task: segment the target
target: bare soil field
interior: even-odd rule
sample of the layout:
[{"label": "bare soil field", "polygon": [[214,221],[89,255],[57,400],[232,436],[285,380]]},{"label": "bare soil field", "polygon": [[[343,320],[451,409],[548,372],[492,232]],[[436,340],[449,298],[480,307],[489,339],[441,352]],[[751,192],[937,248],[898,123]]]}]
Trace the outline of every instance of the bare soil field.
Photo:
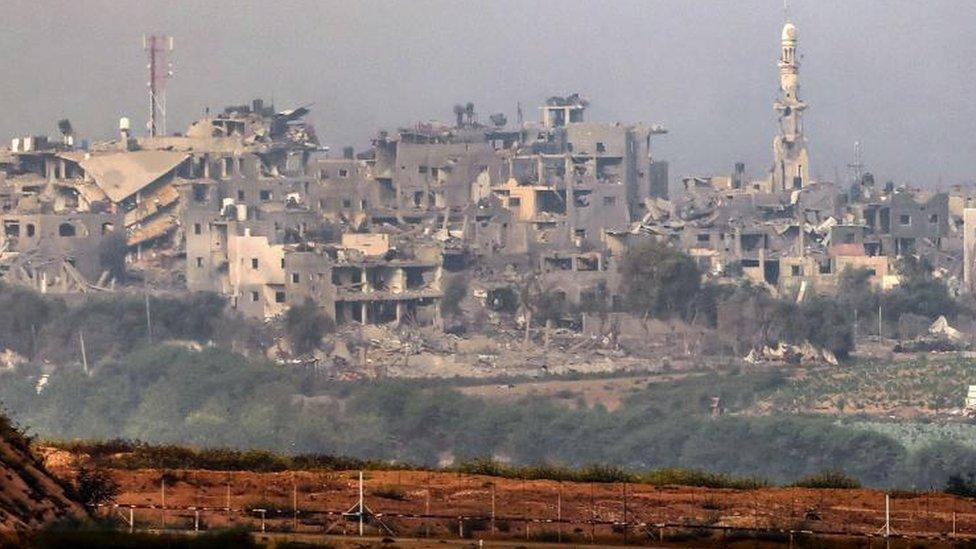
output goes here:
[{"label": "bare soil field", "polygon": [[[837,490],[778,487],[744,490],[631,484],[577,483],[536,480],[528,481],[443,472],[403,471],[365,471],[363,484],[365,503],[379,521],[366,523],[366,533],[376,535],[499,538],[517,538],[540,541],[598,540],[624,542],[625,530],[632,541],[668,539],[709,528],[713,530],[760,529],[858,535],[876,534],[884,523],[885,493],[862,489]],[[122,490],[117,502],[120,507],[103,511],[127,519],[129,505],[138,527],[201,529],[239,525],[269,532],[356,534],[358,520],[341,514],[355,508],[359,492],[358,471],[265,473],[188,470],[113,470]],[[891,525],[894,532],[914,537],[948,536],[954,529],[958,537],[976,537],[976,502],[939,493],[894,493],[891,499]]]}]

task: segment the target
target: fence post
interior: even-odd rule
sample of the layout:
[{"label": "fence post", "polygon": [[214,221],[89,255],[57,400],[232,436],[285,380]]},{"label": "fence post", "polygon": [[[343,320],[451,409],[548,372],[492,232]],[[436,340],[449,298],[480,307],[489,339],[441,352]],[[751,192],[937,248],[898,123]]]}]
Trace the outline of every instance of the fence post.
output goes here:
[{"label": "fence post", "polygon": [[165,523],[166,515],[165,511],[166,507],[165,500],[165,478],[161,478],[161,530],[165,530]]},{"label": "fence post", "polygon": [[491,482],[491,519],[490,526],[491,534],[494,535],[496,530],[496,487],[495,482]]},{"label": "fence post", "polygon": [[560,544],[562,541],[562,514],[561,509],[562,505],[561,492],[561,480],[557,485],[557,540]]}]

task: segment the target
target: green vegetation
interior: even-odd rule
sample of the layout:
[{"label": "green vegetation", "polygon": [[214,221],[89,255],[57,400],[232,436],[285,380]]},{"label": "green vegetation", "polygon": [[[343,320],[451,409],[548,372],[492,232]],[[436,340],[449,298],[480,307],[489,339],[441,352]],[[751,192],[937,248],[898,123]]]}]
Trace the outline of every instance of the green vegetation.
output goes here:
[{"label": "green vegetation", "polygon": [[809,371],[802,378],[789,380],[768,397],[775,411],[799,413],[816,409],[825,410],[831,408],[842,398],[848,411],[876,412],[901,407],[914,407],[920,409],[941,410],[962,406],[966,380],[976,379],[976,362],[950,355],[937,360],[924,357],[896,363],[873,360],[848,361],[843,368],[821,368]]},{"label": "green vegetation", "polygon": [[[26,289],[0,284],[0,349],[10,349],[31,360],[39,360],[60,364],[81,362],[80,333],[84,336],[88,361],[94,363],[103,359],[123,355],[149,343],[145,298],[141,295],[127,294],[98,295],[87,297],[79,303],[69,304],[59,299],[45,297]],[[183,298],[155,297],[149,299],[153,341],[172,339],[205,343],[214,338],[223,320],[224,299],[213,293],[195,293]]]},{"label": "green vegetation", "polygon": [[793,483],[793,486],[805,488],[828,489],[855,489],[861,486],[859,481],[841,472],[833,471],[828,471],[818,474],[804,477]]},{"label": "green vegetation", "polygon": [[976,475],[969,473],[965,475],[959,474],[951,475],[947,481],[944,491],[949,494],[971,498],[976,497]]},{"label": "green vegetation", "polygon": [[679,317],[689,317],[689,305],[693,304],[701,286],[701,274],[692,257],[655,239],[645,239],[628,250],[621,264],[623,287],[629,306],[636,314],[652,316],[660,318]]},{"label": "green vegetation", "polygon": [[84,505],[91,508],[114,501],[121,489],[110,473],[102,469],[83,465],[76,473],[74,491],[77,500]]},{"label": "green vegetation", "polygon": [[[108,440],[119,436],[159,444],[254,449],[240,454],[221,450],[197,451],[168,447],[160,452],[138,444],[107,443],[104,454],[125,448],[130,465],[169,468],[197,466],[281,471],[293,467],[356,468],[364,463],[315,455],[339,456],[432,467],[448,453],[461,468],[493,474],[525,476],[536,474],[569,478],[613,479],[627,471],[656,471],[644,481],[728,485],[730,478],[760,478],[783,484],[828,470],[838,470],[869,486],[942,487],[951,475],[976,468],[976,450],[959,445],[924,446],[910,450],[888,435],[822,418],[796,416],[758,417],[734,415],[793,390],[792,382],[780,374],[735,374],[654,384],[635,392],[618,411],[610,412],[601,407],[571,409],[555,401],[539,398],[500,403],[468,397],[450,389],[403,381],[335,383],[304,370],[287,369],[217,349],[194,351],[172,346],[144,349],[99,366],[90,377],[72,369],[57,372],[39,395],[32,376],[8,374],[0,385],[0,398],[20,422],[46,438]],[[710,418],[710,401],[718,395],[729,415]],[[520,466],[512,470],[489,460],[496,455]],[[679,467],[708,473],[660,471]],[[261,451],[284,452],[286,458]]]},{"label": "green vegetation", "polygon": [[630,248],[621,263],[621,282],[628,310],[640,317],[675,318],[719,328],[738,356],[749,349],[784,342],[798,345],[808,342],[817,347],[830,350],[839,358],[846,358],[854,348],[854,322],[857,317],[861,333],[878,333],[878,312],[880,306],[885,320],[884,335],[895,334],[902,315],[914,316],[930,322],[941,314],[953,320],[964,308],[951,297],[944,281],[932,275],[931,266],[915,258],[902,259],[898,266],[903,281],[890,292],[878,292],[869,282],[872,273],[863,269],[849,269],[841,274],[837,295],[811,295],[798,304],[790,299],[779,299],[772,296],[765,287],[748,283],[733,285],[702,281],[702,275],[692,258],[678,250],[652,239],[647,239]]},{"label": "green vegetation", "polygon": [[308,353],[317,348],[325,334],[333,331],[335,326],[331,319],[324,314],[319,306],[311,298],[307,298],[302,304],[289,308],[285,315],[285,330],[295,353],[300,355]]}]

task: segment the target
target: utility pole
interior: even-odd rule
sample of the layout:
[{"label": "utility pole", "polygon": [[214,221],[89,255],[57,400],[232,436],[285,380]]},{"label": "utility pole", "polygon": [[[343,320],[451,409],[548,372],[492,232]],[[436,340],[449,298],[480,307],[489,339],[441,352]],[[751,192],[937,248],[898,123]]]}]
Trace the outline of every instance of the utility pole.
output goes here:
[{"label": "utility pole", "polygon": [[878,314],[878,322],[879,338],[880,340],[883,336],[883,332],[882,328],[883,324],[882,319],[882,307],[879,303]]},{"label": "utility pole", "polygon": [[85,343],[82,330],[79,330],[79,334],[80,348],[82,357],[82,361],[84,373],[88,376],[89,374],[89,370],[87,357]]},{"label": "utility pole", "polygon": [[148,278],[146,278],[144,282],[145,303],[145,311],[147,330],[147,339],[150,346],[152,345],[152,324],[151,320],[150,299],[148,283]]}]

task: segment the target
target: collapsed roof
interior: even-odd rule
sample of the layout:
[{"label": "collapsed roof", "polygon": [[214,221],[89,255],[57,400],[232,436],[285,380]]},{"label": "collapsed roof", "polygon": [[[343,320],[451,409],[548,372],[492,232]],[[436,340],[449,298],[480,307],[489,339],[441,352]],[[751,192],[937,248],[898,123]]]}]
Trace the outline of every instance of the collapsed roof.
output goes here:
[{"label": "collapsed roof", "polygon": [[86,173],[112,202],[120,202],[138,192],[173,170],[189,157],[187,153],[167,151],[139,150],[95,155],[80,152],[64,152],[60,156],[77,163],[84,169]]}]

